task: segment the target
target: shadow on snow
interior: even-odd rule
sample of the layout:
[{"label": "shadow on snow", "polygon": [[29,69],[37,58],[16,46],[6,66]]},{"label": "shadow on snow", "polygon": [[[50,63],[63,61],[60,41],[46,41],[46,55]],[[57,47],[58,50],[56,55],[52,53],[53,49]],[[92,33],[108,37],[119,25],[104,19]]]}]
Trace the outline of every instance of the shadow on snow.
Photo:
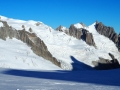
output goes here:
[{"label": "shadow on snow", "polygon": [[78,70],[83,70],[81,71],[85,70],[83,71],[88,70],[95,70],[90,66],[89,66],[79,61],[75,58],[72,56],[70,56],[71,60],[73,61],[72,65],[73,67],[73,71]]},{"label": "shadow on snow", "polygon": [[120,69],[112,70],[102,70],[98,71],[93,69],[89,66],[84,64],[85,63],[80,62],[77,60],[72,56],[70,57],[73,61],[72,66],[73,64],[73,71],[45,71],[47,70],[41,71],[43,70],[39,71],[32,71],[22,70],[18,70],[10,69],[12,70],[7,70],[3,72],[2,73],[10,75],[18,76],[27,77],[37,78],[44,79],[59,80],[68,81],[82,83],[89,83],[96,84],[105,85],[120,86]]}]

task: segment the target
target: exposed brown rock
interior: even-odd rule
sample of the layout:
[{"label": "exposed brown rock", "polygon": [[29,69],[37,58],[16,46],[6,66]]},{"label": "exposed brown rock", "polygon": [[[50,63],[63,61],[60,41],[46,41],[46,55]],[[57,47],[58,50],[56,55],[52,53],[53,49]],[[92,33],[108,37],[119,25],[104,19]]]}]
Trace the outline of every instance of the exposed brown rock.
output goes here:
[{"label": "exposed brown rock", "polygon": [[22,28],[25,29],[25,27],[26,26],[22,25]]},{"label": "exposed brown rock", "polygon": [[[20,40],[21,40],[26,43],[30,46],[31,46],[31,48],[36,55],[37,53],[37,55],[42,57],[45,58],[45,59],[50,61],[54,64],[60,67],[62,66],[60,66],[60,62],[58,62],[56,58],[55,59],[49,51],[48,51],[47,47],[44,42],[33,33],[32,34],[26,31],[22,30],[19,31],[20,36]],[[30,39],[31,38],[33,39]]]},{"label": "exposed brown rock", "polygon": [[80,24],[84,27],[86,27],[86,25],[85,24],[81,22]]},{"label": "exposed brown rock", "polygon": [[63,32],[62,28],[63,28],[61,25],[57,28],[55,29],[58,31],[59,31]]},{"label": "exposed brown rock", "polygon": [[120,43],[119,37],[117,33],[115,33],[114,29],[112,27],[108,27],[102,24],[102,22],[97,23],[99,22],[97,22],[95,28],[96,26],[96,29],[98,33],[107,37],[115,43],[119,51],[120,51],[120,47],[119,49],[120,45],[120,44],[119,41]]},{"label": "exposed brown rock", "polygon": [[12,27],[8,27],[10,26],[6,23],[8,22],[0,21],[2,22],[4,26],[0,28],[0,33],[1,31],[0,36],[0,38],[4,40],[6,40],[6,39],[8,36],[11,40],[13,37],[18,38],[18,37],[17,33],[18,35],[17,31],[12,29]]},{"label": "exposed brown rock", "polygon": [[87,33],[86,36],[86,42],[88,45],[92,45],[95,46],[95,45],[92,33]]},{"label": "exposed brown rock", "polygon": [[78,29],[72,24],[69,29],[69,33],[71,37],[72,36],[78,39],[81,39],[82,33],[82,29]]},{"label": "exposed brown rock", "polygon": [[37,22],[36,25],[37,26],[41,25],[43,23]]},{"label": "exposed brown rock", "polygon": [[81,39],[87,43],[88,45],[96,47],[92,33],[89,33],[89,31],[85,29],[82,28],[78,29],[73,25],[71,25],[69,29],[69,34],[74,37],[78,39]]},{"label": "exposed brown rock", "polygon": [[114,54],[113,56],[110,52],[109,54],[112,59],[113,60],[106,59],[99,57],[99,60],[97,61],[92,61],[92,64],[96,67],[94,68],[100,70],[104,70],[111,69],[120,68],[120,65],[117,59],[115,59]]},{"label": "exposed brown rock", "polygon": [[0,21],[3,23],[3,27],[7,27],[6,28],[8,27],[9,29],[9,26],[6,21]]},{"label": "exposed brown rock", "polygon": [[63,32],[67,34],[68,36],[69,34],[69,29],[65,28],[67,29],[63,30],[63,26],[60,25],[58,28],[55,29],[58,31]]},{"label": "exposed brown rock", "polygon": [[0,27],[0,38],[4,40],[6,40],[7,37],[11,38],[9,39],[15,38],[20,40],[27,44],[29,46],[30,46],[34,53],[41,57],[42,57],[47,60],[51,61],[51,62],[59,67],[61,67],[61,65],[59,61],[54,57],[52,55],[48,50],[46,45],[45,44],[40,38],[35,35],[35,33],[30,33],[24,30],[26,29],[23,27],[23,30],[16,30],[11,27],[10,28],[7,24],[7,22],[2,22],[4,25],[4,27]]},{"label": "exposed brown rock", "polygon": [[32,28],[29,28],[29,31],[32,32]]}]

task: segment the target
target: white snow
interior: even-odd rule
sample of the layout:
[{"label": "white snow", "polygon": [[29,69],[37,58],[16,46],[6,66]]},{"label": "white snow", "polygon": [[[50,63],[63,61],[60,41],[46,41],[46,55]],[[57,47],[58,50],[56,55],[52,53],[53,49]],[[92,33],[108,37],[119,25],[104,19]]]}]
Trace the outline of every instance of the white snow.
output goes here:
[{"label": "white snow", "polygon": [[[120,62],[120,54],[117,49],[115,45],[112,41],[105,37],[97,33],[94,27],[95,23],[85,28],[90,32],[93,34],[95,43],[96,43],[97,48],[88,45],[83,41],[67,35],[63,32],[60,33],[54,30],[50,27],[41,22],[32,20],[26,21],[14,19],[12,19],[2,16],[0,16],[2,21],[7,21],[8,24],[14,28],[18,30],[22,30],[22,25],[24,25],[27,32],[31,26],[34,33],[44,41],[47,46],[48,49],[52,54],[55,57],[62,63],[62,68],[65,69],[70,70],[76,66],[79,66],[79,71],[64,71],[50,62],[34,54],[30,48],[30,47],[21,41],[16,39],[9,39],[8,37],[6,41],[0,39],[0,90],[89,90],[119,90],[120,88],[120,69],[112,70],[104,70],[99,71],[93,70],[86,65],[88,65],[92,66],[91,62],[94,60],[98,60],[98,57],[102,57],[107,59],[111,59],[110,58],[108,54],[109,52],[112,53]],[[76,28],[81,28],[81,24],[75,24]],[[39,23],[38,27],[35,23]],[[0,26],[2,26],[2,23],[0,23]],[[2,69],[4,68],[10,68],[8,69]]]},{"label": "white snow", "polygon": [[74,24],[75,27],[78,28],[85,28],[79,23]]},{"label": "white snow", "polygon": [[[108,53],[112,53],[115,57],[116,58],[120,61],[120,52],[118,52],[117,48],[113,42],[107,38],[97,33],[97,31],[95,29],[95,23],[86,28],[87,30],[93,34],[95,43],[96,43],[97,48],[88,45],[83,41],[67,35],[63,32],[59,33],[61,32],[56,31],[50,27],[41,22],[39,26],[36,26],[36,23],[40,22],[38,21],[31,21],[33,20],[27,21],[19,20],[6,18],[2,16],[1,15],[1,20],[3,20],[7,21],[9,25],[18,30],[22,30],[22,27],[20,26],[24,25],[27,32],[31,26],[33,32],[44,41],[47,46],[47,47],[51,54],[55,57],[61,62],[62,62],[62,68],[64,69],[71,70],[73,68],[71,64],[72,63],[74,63],[74,59],[73,61],[71,57],[72,56],[77,60],[91,66],[93,66],[91,62],[99,59],[98,58],[98,57],[102,57],[107,59],[111,59]],[[82,27],[80,23],[76,24],[75,23],[76,28],[80,28]]]},{"label": "white snow", "polygon": [[15,39],[8,39],[5,41],[4,41],[0,39],[0,67],[5,68],[23,69],[31,69],[46,70],[61,70],[61,69],[50,62],[46,60],[41,57],[40,57],[33,53],[29,46],[26,45],[26,44],[19,40]]},{"label": "white snow", "polygon": [[62,26],[63,33],[64,32],[67,30],[67,31],[70,30],[66,27]]},{"label": "white snow", "polygon": [[4,25],[2,24],[4,23],[0,22],[0,27]]}]

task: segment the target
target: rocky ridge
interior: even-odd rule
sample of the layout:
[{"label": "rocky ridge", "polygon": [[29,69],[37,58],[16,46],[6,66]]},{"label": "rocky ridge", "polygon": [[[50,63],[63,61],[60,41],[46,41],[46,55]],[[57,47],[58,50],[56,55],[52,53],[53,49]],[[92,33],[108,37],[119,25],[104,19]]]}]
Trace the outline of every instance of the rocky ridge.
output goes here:
[{"label": "rocky ridge", "polygon": [[120,35],[117,34],[114,30],[114,28],[106,26],[101,22],[97,22],[96,20],[96,24],[95,27],[98,33],[105,36],[106,37],[107,37],[115,43],[119,51],[120,51]]},{"label": "rocky ridge", "polygon": [[[30,25],[29,26],[28,28],[24,28],[28,26],[24,26],[24,25],[27,25],[23,23],[23,24],[20,25],[20,26],[22,26],[22,29],[19,28],[19,29],[12,28],[15,26],[13,25],[13,27],[12,27],[12,24],[11,24],[8,22],[11,26],[8,25],[6,21],[2,21],[1,19],[0,24],[3,23],[3,25],[1,25],[2,27],[0,28],[0,31],[1,33],[0,33],[0,37],[1,39],[6,40],[6,38],[10,38],[11,40],[12,38],[16,38],[24,42],[24,43],[26,43],[28,46],[31,47],[32,51],[39,56],[43,57],[44,58],[52,62],[54,64],[62,68],[62,66],[61,66],[61,61],[59,62],[55,57],[57,57],[55,56],[55,57],[52,56],[52,54],[54,55],[54,53],[52,52],[51,53],[48,50],[46,45],[48,45],[48,48],[50,48],[49,45],[46,42],[48,42],[45,40],[45,43],[44,43],[44,41],[41,40],[44,40],[42,37],[39,38],[39,37],[36,36],[40,36],[37,34],[37,32],[34,33],[31,32],[35,30],[32,30],[33,28],[36,29],[33,27],[32,29]],[[88,27],[88,28],[84,24],[81,24],[81,25],[79,24],[76,25],[75,24],[73,25],[73,23],[68,30],[68,29],[62,26],[61,26],[59,28],[57,28],[58,31],[64,32],[69,35],[69,36],[66,37],[69,37],[70,39],[69,39],[69,43],[71,39],[72,38],[74,39],[74,38],[78,38],[74,40],[77,40],[79,42],[79,40],[82,40],[80,41],[82,43],[84,40],[87,44],[84,44],[83,46],[86,45],[85,47],[85,50],[82,51],[85,51],[86,53],[88,53],[88,51],[85,51],[86,50],[88,49],[90,52],[91,53],[91,50],[89,48],[93,48],[94,51],[97,51],[97,48],[94,48],[94,47],[96,47],[95,42],[96,41],[96,44],[99,44],[97,43],[98,41],[96,41],[96,36],[94,35],[94,32],[92,36],[92,30],[95,30],[96,31],[96,29],[93,29],[97,27],[97,25],[92,25],[93,28],[92,29]],[[106,62],[106,63],[104,63],[106,65],[110,64],[110,67],[111,65],[115,64],[114,62],[116,62],[117,60],[118,64],[120,63],[118,61],[117,59],[115,60],[115,59],[110,60],[110,59],[104,59],[105,57],[104,58],[101,58],[101,57],[99,58],[100,60],[99,59],[97,63]],[[111,43],[111,40],[114,41],[116,44],[117,45],[119,42],[118,40],[119,40],[119,35],[118,35],[118,40],[116,39],[116,35],[114,36],[114,34],[113,35],[110,33],[111,36],[108,35],[109,37],[114,36],[114,37],[112,37],[112,39],[110,40]],[[59,33],[59,32],[54,33],[54,35],[56,35],[56,33],[62,34],[65,35],[64,33]],[[86,48],[86,46],[88,46],[89,45],[89,48]],[[81,46],[83,44],[79,45],[81,48],[82,46]],[[95,41],[94,41],[94,37],[93,36],[95,36]],[[103,32],[102,31],[100,33],[102,33],[103,36]],[[98,36],[101,36],[101,35],[99,35],[97,32]],[[90,54],[90,56],[93,56],[92,54]],[[92,59],[92,60],[97,60],[97,59]],[[118,50],[115,47],[116,51]],[[41,30],[41,29],[37,29],[37,30]],[[94,47],[90,47],[90,46],[94,46]],[[116,67],[112,67],[112,68],[116,68]],[[101,43],[104,43],[101,41]],[[105,52],[107,54],[108,52]],[[111,28],[110,30],[112,30]],[[90,32],[89,30],[91,30]],[[100,30],[98,30],[99,32]],[[70,37],[71,35],[72,37]],[[61,39],[61,37],[59,39]],[[51,38],[50,40],[52,40]],[[57,43],[56,41],[55,43]],[[80,57],[79,59],[81,59]],[[91,60],[90,62],[92,62]],[[96,26],[96,27],[93,26]],[[98,37],[97,40],[98,40]],[[107,46],[108,44],[106,45]],[[84,50],[84,47],[83,47]],[[113,53],[110,51],[110,52]],[[96,55],[93,53],[93,54]],[[19,23],[18,24],[19,25]],[[89,29],[87,30],[87,29]],[[66,32],[67,31],[67,33]],[[113,33],[113,32],[111,31]],[[40,38],[42,38],[40,39]],[[45,44],[46,43],[46,45]],[[113,45],[114,43],[112,45]],[[87,45],[87,44],[89,44]],[[50,50],[50,51],[52,51]],[[107,58],[109,58],[107,57]],[[117,58],[119,58],[117,57]],[[96,66],[94,65],[94,66]],[[33,24],[34,24],[34,23]],[[97,23],[98,24],[98,23]],[[38,26],[39,26],[39,25]],[[79,25],[80,25],[80,26]],[[43,29],[44,30],[44,29]],[[51,31],[50,31],[51,32]],[[44,33],[44,32],[43,32]],[[35,34],[36,33],[36,34]],[[37,35],[36,35],[37,34]],[[107,34],[106,34],[107,35]],[[74,38],[73,38],[74,37]],[[57,39],[58,39],[58,38]],[[78,39],[78,40],[77,40]],[[71,43],[72,44],[72,43]],[[99,46],[98,46],[99,47]],[[105,49],[106,50],[106,49]],[[96,53],[96,52],[95,52]],[[51,54],[52,53],[52,54]],[[67,53],[66,53],[67,54]],[[75,55],[75,54],[74,55]],[[79,55],[79,54],[78,54]],[[83,59],[84,60],[84,59]],[[109,63],[108,63],[109,62]],[[71,63],[70,63],[71,64]],[[111,64],[112,63],[112,64]],[[111,69],[111,68],[110,69]]]},{"label": "rocky ridge", "polygon": [[13,28],[11,27],[13,26],[9,26],[6,21],[0,21],[2,24],[3,22],[3,27],[0,27],[0,38],[4,40],[9,37],[10,39],[15,38],[22,41],[28,45],[29,46],[30,46],[32,51],[39,56],[45,58],[47,60],[51,61],[51,62],[59,67],[61,67],[60,62],[54,57],[52,55],[48,50],[46,45],[45,44],[40,38],[35,35],[35,33],[31,33],[26,31],[24,27],[23,26],[23,30],[17,30]]},{"label": "rocky ridge", "polygon": [[118,61],[114,56],[114,54],[113,56],[110,52],[109,55],[110,56],[112,60],[101,58],[103,57],[99,57],[99,60],[95,61],[92,61],[92,63],[95,67],[94,68],[98,70],[102,70],[113,69],[120,68],[120,65]]},{"label": "rocky ridge", "polygon": [[57,28],[55,29],[58,31],[63,32],[67,34],[69,34],[69,30],[65,27],[61,25]]},{"label": "rocky ridge", "polygon": [[80,40],[81,39],[87,43],[88,45],[96,47],[94,40],[94,38],[92,34],[93,33],[90,33],[87,29],[83,28],[87,26],[86,25],[82,23],[79,23],[84,27],[82,28],[76,28],[74,24],[71,24],[69,28],[70,29],[64,29],[63,31],[63,26],[60,25],[56,30],[61,32],[65,32],[67,34],[76,38]]},{"label": "rocky ridge", "polygon": [[[94,40],[94,38],[92,34],[93,33],[90,33],[87,29],[83,28],[76,28],[74,24],[72,24],[69,29],[69,33],[68,35],[72,36],[80,40],[83,39],[81,40],[85,41],[88,45],[96,47]],[[95,27],[97,32],[102,35],[103,35],[113,41],[117,47],[120,52],[120,33],[118,36],[117,33],[115,33],[114,29],[111,27],[104,26],[101,22],[99,24],[97,21]],[[101,57],[98,58],[100,59],[96,61],[92,61],[92,65],[93,64],[95,69],[99,70],[103,70],[110,69],[120,68],[120,65],[118,60],[110,53],[109,52],[109,56],[113,59],[112,60],[103,58]],[[83,24],[80,24],[85,26],[83,27],[87,27]],[[61,32],[62,30],[62,29],[60,30]],[[58,30],[59,31],[59,27]]]}]

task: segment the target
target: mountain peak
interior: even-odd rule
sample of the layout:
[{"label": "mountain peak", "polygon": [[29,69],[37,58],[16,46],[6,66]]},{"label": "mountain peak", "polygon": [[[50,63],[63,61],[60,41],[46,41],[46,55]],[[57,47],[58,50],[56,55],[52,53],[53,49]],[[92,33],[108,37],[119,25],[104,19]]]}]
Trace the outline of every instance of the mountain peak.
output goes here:
[{"label": "mountain peak", "polygon": [[81,22],[82,23],[78,23],[74,24],[75,27],[79,29],[79,28],[83,28],[86,29],[87,28],[85,24]]}]

